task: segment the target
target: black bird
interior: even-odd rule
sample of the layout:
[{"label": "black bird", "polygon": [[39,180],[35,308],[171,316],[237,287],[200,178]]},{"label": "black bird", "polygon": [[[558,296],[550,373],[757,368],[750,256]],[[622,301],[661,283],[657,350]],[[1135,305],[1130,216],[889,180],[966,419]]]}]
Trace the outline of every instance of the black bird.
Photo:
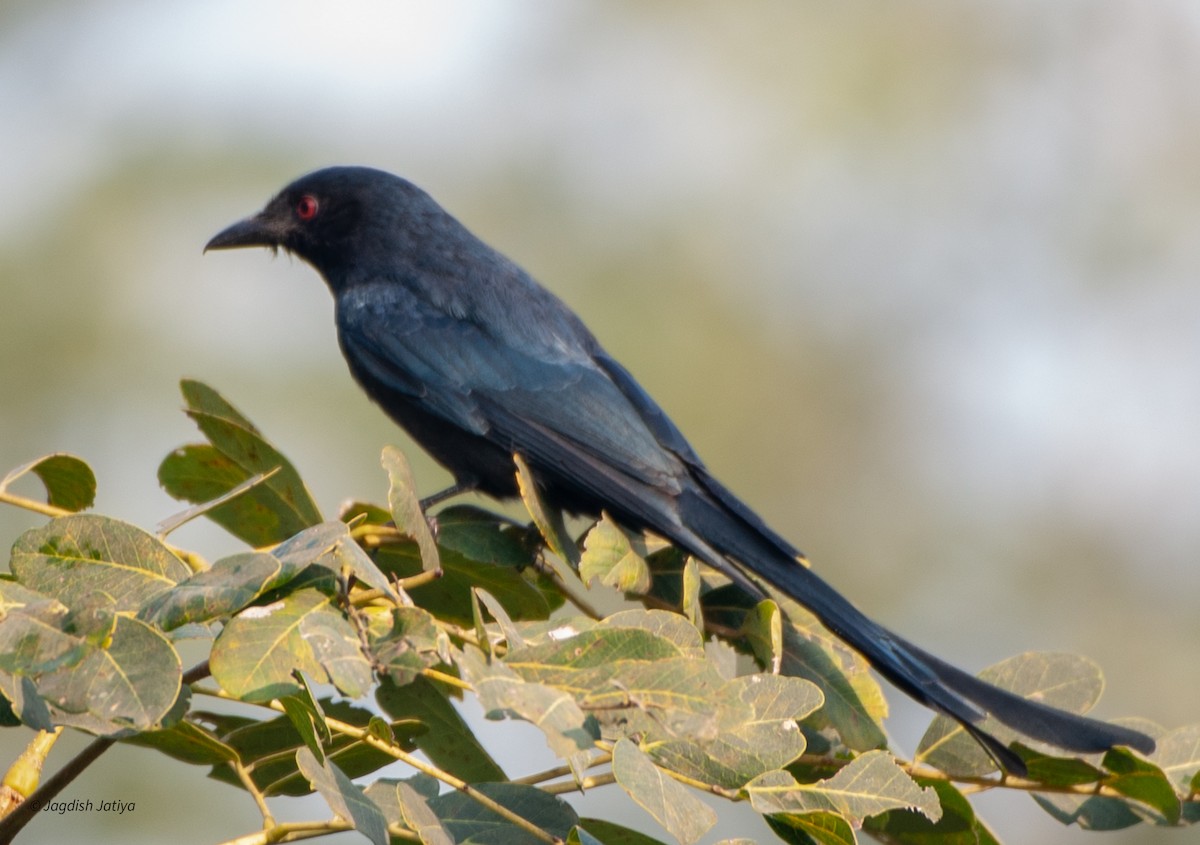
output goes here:
[{"label": "black bird", "polygon": [[372,399],[455,476],[455,490],[474,489],[499,498],[517,494],[513,454],[525,458],[547,502],[570,512],[597,515],[603,510],[628,527],[662,535],[759,595],[754,579],[762,579],[811,610],[828,629],[866,657],[876,670],[919,702],[958,721],[1007,771],[1024,773],[1021,758],[978,725],[989,715],[1027,737],[1075,752],[1100,752],[1121,744],[1149,753],[1155,742],[1143,733],[1069,713],[1001,690],[937,658],[870,620],[806,566],[802,555],[713,477],[674,424],[625,368],[612,358],[573,312],[514,263],[477,238],[422,190],[395,175],[364,167],[332,167],[306,175],[284,188],[261,212],[219,232],[205,250],[257,246],[283,249],[304,259],[322,275],[335,298],[338,338],[351,372]]}]

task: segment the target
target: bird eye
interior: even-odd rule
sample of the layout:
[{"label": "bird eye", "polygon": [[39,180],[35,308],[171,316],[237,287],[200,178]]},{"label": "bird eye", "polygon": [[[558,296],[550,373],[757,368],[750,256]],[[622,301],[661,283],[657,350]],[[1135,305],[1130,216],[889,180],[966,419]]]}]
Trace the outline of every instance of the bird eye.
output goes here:
[{"label": "bird eye", "polygon": [[308,221],[313,219],[318,214],[319,206],[317,199],[311,195],[304,195],[298,200],[295,210],[297,217],[303,221]]}]

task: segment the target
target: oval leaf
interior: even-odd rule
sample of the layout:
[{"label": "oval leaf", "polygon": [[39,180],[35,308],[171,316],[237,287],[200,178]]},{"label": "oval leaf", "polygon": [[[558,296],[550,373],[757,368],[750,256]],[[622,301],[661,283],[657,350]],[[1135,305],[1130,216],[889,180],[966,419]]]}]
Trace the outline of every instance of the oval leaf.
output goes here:
[{"label": "oval leaf", "polygon": [[54,519],[46,525],[24,533],[13,547],[11,566],[14,575],[25,586],[54,597],[72,609],[102,606],[114,611],[134,611],[150,598],[171,588],[192,574],[191,570],[156,537],[130,524],[100,516],[80,514]]},{"label": "oval leaf", "polygon": [[37,475],[45,487],[49,504],[67,511],[76,512],[93,506],[97,486],[94,473],[86,462],[75,456],[64,453],[55,453],[37,459],[13,470],[0,481],[0,491],[6,490],[12,482],[29,473]]},{"label": "oval leaf", "polygon": [[267,605],[249,607],[230,620],[213,645],[209,664],[213,677],[230,695],[250,701],[263,701],[298,692],[299,688],[292,674],[296,668],[324,683],[329,677],[309,642],[303,635],[301,625],[308,617],[325,613],[344,622],[340,614],[330,609],[332,598],[315,589],[303,589]]}]

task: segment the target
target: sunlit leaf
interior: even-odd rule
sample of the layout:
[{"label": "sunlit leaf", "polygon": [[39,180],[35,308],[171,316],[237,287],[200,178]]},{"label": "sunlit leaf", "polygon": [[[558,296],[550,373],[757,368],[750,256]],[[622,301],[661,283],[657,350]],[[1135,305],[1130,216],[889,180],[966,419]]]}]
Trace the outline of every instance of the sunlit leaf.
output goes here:
[{"label": "sunlit leaf", "polygon": [[[1098,666],[1086,658],[1075,655],[1027,652],[997,663],[978,673],[980,678],[1001,688],[1072,713],[1086,713],[1097,701],[1103,688],[1103,678]],[[967,776],[983,775],[996,770],[996,763],[958,723],[943,716],[937,716],[919,743],[916,759],[950,773]],[[1020,734],[992,719],[979,726],[1006,744],[1022,738]]]},{"label": "sunlit leaf", "polygon": [[1190,725],[1169,732],[1158,738],[1156,751],[1150,757],[1172,781],[1179,796],[1186,797],[1196,793],[1197,778],[1200,773],[1200,725]]},{"label": "sunlit leaf", "polygon": [[625,592],[642,594],[649,590],[651,582],[650,572],[645,560],[646,552],[645,545],[640,537],[631,537],[607,515],[603,515],[587,534],[579,565],[579,575],[584,584],[590,584],[593,580]]},{"label": "sunlit leaf", "polygon": [[683,845],[689,845],[704,835],[717,821],[716,813],[685,787],[665,774],[631,740],[624,739],[617,741],[613,751],[612,769],[618,783],[634,801],[640,805]]},{"label": "sunlit leaf", "polygon": [[298,750],[296,756],[299,768],[338,816],[349,822],[375,845],[388,845],[389,839],[386,820],[378,807],[330,759],[318,761],[307,747]]},{"label": "sunlit leaf", "polygon": [[808,784],[799,784],[791,774],[781,771],[764,774],[745,787],[753,806],[762,814],[801,813],[819,811],[835,813],[851,820],[861,820],[893,809],[914,809],[936,823],[942,813],[935,790],[922,788],[898,766],[889,753],[881,751],[870,751],[858,757],[831,778]]},{"label": "sunlit leaf", "polygon": [[324,669],[327,680],[348,698],[361,698],[371,690],[374,680],[372,665],[363,652],[361,639],[354,627],[340,612],[318,612],[304,615],[299,622],[299,633],[307,643],[320,666]]},{"label": "sunlit leaf", "polygon": [[[801,677],[816,683],[825,697],[824,707],[810,721],[831,725],[848,748],[855,750],[870,750],[887,744],[881,723],[887,714],[887,702],[865,659],[825,629],[811,612],[782,594],[772,593],[772,599],[782,612],[782,651],[780,655],[780,673]],[[757,612],[758,601],[733,584],[709,591],[702,600],[706,619],[737,628],[741,627],[748,613]]]},{"label": "sunlit leaf", "polygon": [[191,575],[191,570],[156,537],[129,524],[105,517],[87,514],[77,514],[54,519],[45,525],[25,532],[12,548],[11,566],[13,573],[24,586],[53,597],[71,609],[102,606],[112,611],[135,611],[148,599],[171,588]]},{"label": "sunlit leaf", "polygon": [[440,568],[438,550],[427,520],[420,506],[410,466],[404,454],[396,448],[389,446],[384,448],[382,455],[382,465],[388,475],[390,484],[388,495],[389,508],[397,528],[415,541],[419,549],[424,571],[435,571]]},{"label": "sunlit leaf", "polygon": [[744,706],[739,719],[722,725],[717,735],[708,741],[689,738],[655,743],[648,749],[655,761],[672,770],[699,780],[730,788],[738,788],[760,775],[787,765],[805,751],[806,740],[798,722],[821,706],[822,696],[816,686],[802,679],[769,675],[751,675],[737,678],[725,684],[719,695],[723,699],[737,698]]},{"label": "sunlit leaf", "polygon": [[584,713],[571,695],[549,686],[523,680],[520,675],[497,661],[489,662],[479,650],[468,646],[459,662],[459,666],[474,689],[489,719],[511,715],[534,724],[545,734],[550,749],[559,757],[568,760],[580,752],[590,750],[598,736],[593,720]]},{"label": "sunlit leaf", "polygon": [[326,620],[329,626],[346,629],[353,636],[353,629],[337,610],[332,609],[332,598],[315,589],[303,589],[265,605],[249,607],[231,619],[213,645],[210,662],[213,678],[231,695],[251,701],[263,701],[296,692],[298,688],[291,672],[297,669],[321,681],[327,680],[329,676],[309,641],[303,635],[302,623],[316,616]]},{"label": "sunlit leaf", "polygon": [[746,639],[759,662],[770,672],[777,673],[781,670],[784,646],[783,637],[783,617],[777,603],[770,599],[765,599],[757,604],[745,617],[739,631]]},{"label": "sunlit leaf", "polygon": [[386,618],[391,624],[386,629],[373,624],[369,632],[371,653],[375,665],[381,673],[385,673],[398,685],[403,685],[415,679],[422,670],[439,662],[439,632],[434,619],[428,612],[418,607],[399,607],[391,609]]},{"label": "sunlit leaf", "polygon": [[551,551],[570,566],[572,570],[578,570],[581,556],[578,546],[566,531],[561,512],[550,507],[544,502],[533,475],[524,458],[518,454],[514,454],[514,462],[519,490],[523,501],[533,520]]},{"label": "sunlit leaf", "polygon": [[432,796],[423,795],[410,784],[402,781],[395,785],[395,792],[404,824],[419,835],[422,845],[454,845],[454,841],[428,802]]}]

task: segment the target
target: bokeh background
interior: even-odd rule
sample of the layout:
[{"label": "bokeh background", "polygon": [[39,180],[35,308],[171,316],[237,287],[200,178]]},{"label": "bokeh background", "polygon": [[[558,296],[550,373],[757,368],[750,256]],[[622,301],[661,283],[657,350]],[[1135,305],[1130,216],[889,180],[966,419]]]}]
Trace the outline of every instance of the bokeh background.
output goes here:
[{"label": "bokeh background", "polygon": [[[1143,715],[1171,727],[1195,721],[1200,687],[1200,446],[1200,7],[1189,1],[856,4],[721,3],[233,2],[9,0],[0,7],[0,472],[53,450],[83,455],[99,475],[98,510],[148,527],[180,508],[156,487],[158,460],[196,433],[179,409],[178,378],[199,377],[224,391],[294,460],[327,513],[348,497],[384,499],[381,446],[406,446],[426,491],[446,480],[354,387],[336,350],[329,295],[309,267],[263,252],[200,255],[207,238],[302,172],[332,163],[367,163],[407,175],[573,305],[670,412],[716,473],[808,552],[818,568],[873,615],[956,662],[975,669],[1027,648],[1088,653],[1110,678],[1101,716]],[[142,750],[117,748],[63,796],[136,802],[133,813],[39,818],[21,841],[217,842],[255,829],[259,818],[245,796]],[[1052,821],[1023,796],[984,796],[980,811],[1008,843],[1072,843],[1096,840]],[[897,748],[912,751],[927,718],[892,691]],[[213,558],[238,548],[214,529],[189,525],[175,540]],[[538,737],[499,729],[491,744],[520,772]],[[1138,829],[1104,838],[1106,843],[1181,842],[1195,833]],[[721,834],[771,838],[752,816],[723,809]],[[7,544],[39,517],[0,509],[0,541]],[[309,819],[321,806],[285,801],[280,816]],[[25,740],[13,730],[0,737],[6,761]],[[579,804],[589,813],[614,812],[602,795]],[[649,819],[616,800],[622,820]]]}]

